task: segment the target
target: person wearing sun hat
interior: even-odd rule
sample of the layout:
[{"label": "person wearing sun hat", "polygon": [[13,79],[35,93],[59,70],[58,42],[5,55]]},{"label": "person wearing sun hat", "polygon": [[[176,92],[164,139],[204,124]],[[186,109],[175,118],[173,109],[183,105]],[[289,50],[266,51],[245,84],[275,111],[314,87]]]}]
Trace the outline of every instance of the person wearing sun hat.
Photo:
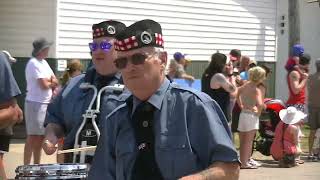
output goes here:
[{"label": "person wearing sun hat", "polygon": [[24,110],[25,111],[26,129],[27,137],[24,150],[24,165],[30,164],[32,155],[34,164],[39,164],[41,156],[41,145],[43,141],[44,135],[44,129],[43,125],[46,113],[47,107],[51,100],[53,93],[54,89],[58,87],[58,81],[52,70],[46,60],[48,56],[50,46],[53,44],[44,38],[42,37],[33,41],[32,46],[33,46],[32,55],[25,68],[25,73],[27,88]]},{"label": "person wearing sun hat", "polygon": [[[106,20],[92,25],[92,41],[88,43],[88,48],[92,55],[92,66],[87,69],[86,73],[77,76],[69,80],[67,84],[53,100],[48,107],[47,115],[44,125],[46,127],[45,140],[43,146],[45,152],[50,155],[57,151],[56,145],[59,138],[64,137],[64,142],[63,149],[69,149],[74,148],[76,134],[83,119],[82,115],[85,114],[94,95],[94,91],[92,88],[88,89],[81,89],[80,86],[83,83],[87,83],[96,87],[98,91],[103,87],[108,85],[112,86],[116,84],[122,84],[122,78],[114,64],[114,61],[117,56],[114,43],[115,41],[115,36],[125,29],[126,25],[121,22],[113,20]],[[101,98],[100,113],[96,120],[98,127],[101,125],[99,117],[109,113],[118,106],[118,104],[123,102],[118,101],[117,95],[108,92]],[[64,162],[70,163],[73,162],[73,154],[68,152],[65,156]],[[90,164],[91,163],[94,152],[89,152],[85,157],[85,162]],[[96,132],[91,125],[86,129],[89,131]],[[96,133],[92,137],[92,139],[96,139],[97,137]],[[109,99],[109,95],[113,97]],[[84,138],[88,139],[91,137],[86,137]],[[96,142],[94,140],[89,142]]]},{"label": "person wearing sun hat", "polygon": [[[301,152],[299,145],[299,141],[300,129],[299,127],[301,122],[307,115],[301,111],[297,110],[297,108],[291,106],[286,109],[284,109],[279,112],[279,116],[281,120],[276,127],[275,133],[275,137],[271,146],[270,151],[274,159],[279,161],[279,167],[291,167],[296,165],[295,158],[299,156]],[[288,156],[291,156],[292,161],[287,163]]]}]

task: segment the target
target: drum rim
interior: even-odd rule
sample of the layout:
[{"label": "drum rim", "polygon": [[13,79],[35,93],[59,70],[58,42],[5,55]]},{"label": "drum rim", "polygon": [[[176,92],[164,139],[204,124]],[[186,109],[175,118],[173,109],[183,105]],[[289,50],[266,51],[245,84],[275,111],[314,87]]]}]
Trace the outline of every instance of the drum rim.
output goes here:
[{"label": "drum rim", "polygon": [[15,179],[22,180],[38,180],[42,178],[49,179],[72,179],[77,178],[81,179],[85,179],[89,176],[86,174],[84,175],[80,175],[64,176],[20,176],[16,175]]},{"label": "drum rim", "polygon": [[40,164],[26,165],[18,166],[15,171],[16,173],[16,177],[60,177],[68,177],[81,178],[86,177],[88,172],[89,168],[87,164],[79,163],[58,163],[56,164]]}]

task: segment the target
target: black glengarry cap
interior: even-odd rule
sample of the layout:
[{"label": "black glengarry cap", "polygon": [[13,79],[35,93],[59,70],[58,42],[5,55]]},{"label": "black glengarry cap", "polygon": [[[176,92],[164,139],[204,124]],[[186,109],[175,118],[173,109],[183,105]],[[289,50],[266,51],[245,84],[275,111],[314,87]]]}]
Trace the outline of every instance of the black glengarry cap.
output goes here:
[{"label": "black glengarry cap", "polygon": [[127,51],[144,47],[158,47],[162,48],[164,47],[164,43],[162,35],[162,30],[160,24],[152,20],[147,19],[136,22],[128,27],[122,32],[116,36],[115,49],[118,51]]}]

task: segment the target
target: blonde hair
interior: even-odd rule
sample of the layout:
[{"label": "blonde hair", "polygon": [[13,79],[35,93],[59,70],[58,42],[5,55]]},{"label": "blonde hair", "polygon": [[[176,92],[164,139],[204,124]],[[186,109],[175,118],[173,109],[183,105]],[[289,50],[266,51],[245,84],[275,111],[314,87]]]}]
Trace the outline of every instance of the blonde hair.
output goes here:
[{"label": "blonde hair", "polygon": [[266,71],[262,68],[258,66],[251,68],[248,70],[249,76],[249,80],[255,83],[258,83],[266,78]]},{"label": "blonde hair", "polygon": [[83,66],[80,61],[81,60],[76,59],[72,59],[74,60],[71,60],[68,64],[66,69],[61,78],[61,84],[62,86],[66,85],[69,80],[72,76],[73,73],[77,71],[81,71],[83,70]]}]

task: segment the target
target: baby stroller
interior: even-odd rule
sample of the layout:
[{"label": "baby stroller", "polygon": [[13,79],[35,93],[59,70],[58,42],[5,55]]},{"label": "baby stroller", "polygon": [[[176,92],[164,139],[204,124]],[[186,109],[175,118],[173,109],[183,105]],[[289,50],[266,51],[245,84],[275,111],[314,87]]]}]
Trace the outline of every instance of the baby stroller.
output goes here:
[{"label": "baby stroller", "polygon": [[269,98],[264,101],[266,108],[261,114],[259,124],[259,131],[258,129],[259,135],[254,142],[254,149],[258,151],[262,154],[268,156],[270,155],[270,148],[273,141],[275,130],[277,125],[280,120],[279,114],[280,110],[285,109],[286,105],[280,100],[276,99],[269,99]]}]

